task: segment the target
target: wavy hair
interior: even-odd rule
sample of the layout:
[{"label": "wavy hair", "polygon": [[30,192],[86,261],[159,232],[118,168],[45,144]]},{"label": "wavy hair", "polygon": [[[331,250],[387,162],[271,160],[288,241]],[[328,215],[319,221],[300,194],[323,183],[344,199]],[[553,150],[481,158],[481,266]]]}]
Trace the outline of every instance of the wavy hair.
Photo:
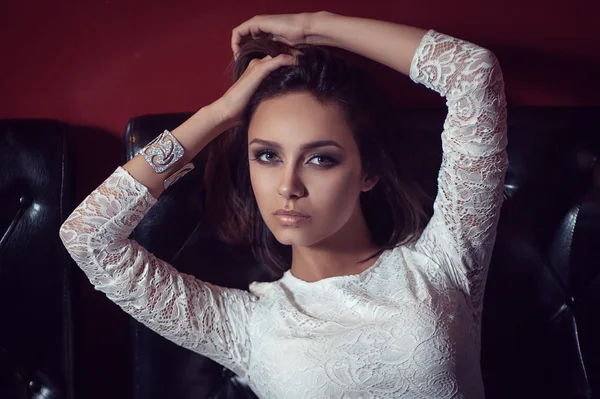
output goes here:
[{"label": "wavy hair", "polygon": [[237,60],[231,64],[234,82],[238,80],[252,59],[300,51],[297,65],[279,67],[263,80],[249,101],[241,124],[221,134],[208,145],[204,181],[206,189],[206,216],[221,240],[234,245],[250,246],[255,257],[273,276],[279,276],[291,266],[291,247],[278,242],[262,219],[251,185],[248,156],[248,128],[254,112],[262,101],[293,92],[309,92],[319,102],[336,104],[340,106],[358,145],[363,170],[370,176],[378,176],[378,182],[372,190],[360,193],[360,205],[373,240],[379,246],[388,249],[415,241],[420,235],[428,217],[424,204],[431,199],[418,182],[411,163],[410,147],[394,121],[394,111],[390,103],[361,69],[354,66],[324,47],[305,44],[292,47],[266,38],[248,41],[241,46]]}]

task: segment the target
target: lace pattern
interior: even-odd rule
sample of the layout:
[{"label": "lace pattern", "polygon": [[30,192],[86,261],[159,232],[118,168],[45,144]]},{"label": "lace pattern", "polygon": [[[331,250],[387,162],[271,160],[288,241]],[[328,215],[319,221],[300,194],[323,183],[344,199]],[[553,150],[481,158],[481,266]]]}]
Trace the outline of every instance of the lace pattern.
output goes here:
[{"label": "lace pattern", "polygon": [[156,257],[128,236],[157,201],[149,192],[147,188],[132,177],[126,170],[119,166],[109,177],[80,204],[61,226],[59,234],[65,247],[96,289],[102,292],[126,312],[159,334],[175,343],[208,357],[243,377],[247,369],[250,347],[247,327],[257,297],[245,291],[221,287],[177,271],[168,263]]},{"label": "lace pattern", "polygon": [[296,278],[288,272],[277,283],[268,283],[254,292],[261,294],[260,306],[256,309],[250,331],[253,351],[249,374],[251,387],[263,398],[378,398],[382,399],[469,398],[483,398],[477,341],[478,329],[473,322],[471,309],[464,295],[445,277],[432,282],[430,276],[422,271],[437,267],[431,259],[405,246],[384,252],[373,266],[361,274],[332,277],[309,283]]},{"label": "lace pattern", "polygon": [[438,178],[438,191],[434,204],[434,213],[415,247],[419,251],[430,256],[451,275],[456,285],[462,288],[472,302],[476,320],[480,319],[485,282],[496,235],[496,229],[503,200],[503,188],[506,171],[508,167],[507,144],[506,105],[503,76],[496,56],[488,50],[469,42],[431,30],[425,36],[417,50],[411,66],[410,77],[413,81],[420,83],[446,97],[448,112],[441,137],[443,153],[442,162]]},{"label": "lace pattern", "polygon": [[313,284],[295,284],[288,274],[275,283],[251,283],[250,292],[217,286],[179,272],[128,237],[157,200],[123,168],[119,167],[64,221],[59,234],[64,246],[97,290],[103,292],[122,309],[165,338],[216,361],[247,380],[258,395],[265,398],[303,397],[354,398],[475,398],[483,395],[479,365],[479,344],[482,298],[501,205],[504,177],[508,163],[506,151],[506,106],[501,69],[493,53],[469,42],[429,30],[419,45],[411,65],[410,78],[447,97],[448,113],[441,136],[443,152],[433,216],[417,242],[385,253],[379,266],[358,276],[326,279]]}]

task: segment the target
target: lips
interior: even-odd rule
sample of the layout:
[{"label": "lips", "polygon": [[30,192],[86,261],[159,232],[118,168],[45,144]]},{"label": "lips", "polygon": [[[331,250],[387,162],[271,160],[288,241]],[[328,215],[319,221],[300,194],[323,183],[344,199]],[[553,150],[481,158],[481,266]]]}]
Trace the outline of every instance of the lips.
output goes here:
[{"label": "lips", "polygon": [[280,216],[289,216],[302,218],[306,218],[310,217],[310,215],[297,211],[292,210],[288,211],[288,210],[279,209],[273,213],[273,215]]},{"label": "lips", "polygon": [[311,220],[311,216],[307,214],[297,211],[287,210],[280,209],[273,213],[273,214],[282,226],[295,227],[299,227],[307,224]]}]

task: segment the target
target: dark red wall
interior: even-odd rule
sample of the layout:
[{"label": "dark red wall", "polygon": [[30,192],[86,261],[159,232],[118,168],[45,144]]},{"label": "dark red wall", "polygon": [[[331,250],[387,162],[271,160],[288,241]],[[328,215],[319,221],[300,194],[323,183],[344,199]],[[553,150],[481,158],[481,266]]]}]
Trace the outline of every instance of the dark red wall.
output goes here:
[{"label": "dark red wall", "polygon": [[[504,72],[508,102],[514,105],[600,105],[600,36],[597,23],[598,1],[582,0],[555,2],[538,0],[450,1],[445,0],[363,1],[303,1],[272,0],[168,1],[81,1],[3,0],[0,5],[0,118],[51,118],[64,121],[74,126],[71,136],[76,156],[77,202],[81,201],[121,163],[121,138],[128,119],[135,115],[176,111],[193,111],[217,99],[227,88],[231,78],[226,68],[231,58],[230,35],[232,28],[254,15],[326,10],[341,14],[380,19],[434,29],[475,42],[494,51],[499,58]],[[99,293],[79,273],[78,322],[83,333],[78,344],[80,391],[83,398],[128,398],[129,363],[123,360],[128,338],[126,329],[128,317]],[[367,66],[379,71],[377,81],[394,80],[389,93],[400,106],[417,107],[443,104],[443,99],[398,73],[376,66]]]},{"label": "dark red wall", "polygon": [[[443,0],[367,1],[291,1],[287,0],[201,1],[114,1],[34,1],[3,0],[0,4],[0,118],[23,117],[41,117],[54,118],[82,127],[74,136],[74,143],[79,152],[78,191],[80,200],[120,163],[119,141],[129,118],[141,114],[176,111],[192,111],[218,98],[227,88],[231,78],[226,68],[231,58],[230,43],[231,29],[254,15],[308,11],[327,10],[341,14],[381,19],[434,29],[472,41],[491,49],[499,56],[504,73],[509,104],[570,105],[600,105],[600,39],[596,20],[600,6],[595,0],[553,2],[538,0],[447,1]],[[393,94],[399,104],[414,107],[441,104],[441,100],[396,72],[382,75],[395,80],[402,92]],[[95,153],[85,152],[92,145]],[[108,158],[100,157],[102,151]]]}]

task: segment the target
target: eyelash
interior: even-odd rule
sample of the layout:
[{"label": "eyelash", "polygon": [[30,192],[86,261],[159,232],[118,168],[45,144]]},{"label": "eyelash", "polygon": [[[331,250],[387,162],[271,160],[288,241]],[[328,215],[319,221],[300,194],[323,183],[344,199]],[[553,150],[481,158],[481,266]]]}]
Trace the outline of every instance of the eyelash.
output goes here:
[{"label": "eyelash", "polygon": [[[324,168],[329,168],[334,166],[338,164],[338,161],[331,157],[323,154],[316,153],[316,154],[311,155],[309,161],[318,158],[322,158],[327,162],[324,164],[313,164],[313,165]],[[277,154],[272,150],[266,149],[261,150],[254,151],[254,156],[253,161],[256,161],[262,164],[271,164],[273,161],[264,161],[260,159],[263,155],[270,154],[276,156]]]}]

